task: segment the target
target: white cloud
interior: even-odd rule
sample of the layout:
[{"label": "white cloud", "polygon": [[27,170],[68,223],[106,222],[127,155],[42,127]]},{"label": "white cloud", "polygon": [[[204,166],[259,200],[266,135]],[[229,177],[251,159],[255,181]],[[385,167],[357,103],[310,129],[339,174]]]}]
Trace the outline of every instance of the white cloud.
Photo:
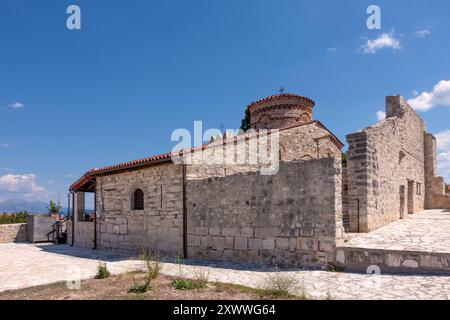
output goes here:
[{"label": "white cloud", "polygon": [[328,52],[335,53],[339,50],[338,49],[337,47],[333,47],[331,48],[327,48]]},{"label": "white cloud", "polygon": [[450,130],[446,130],[436,134],[435,135],[435,136],[437,140],[437,146],[438,150],[450,150]]},{"label": "white cloud", "polygon": [[66,178],[70,178],[71,179],[77,177],[73,174],[69,173],[67,175],[66,173]]},{"label": "white cloud", "polygon": [[2,148],[9,148],[10,146],[10,145],[3,143],[1,143],[0,146]]},{"label": "white cloud", "polygon": [[20,109],[25,107],[23,103],[17,102],[15,102],[9,105],[9,106],[14,109]]},{"label": "white cloud", "polygon": [[36,181],[36,175],[32,174],[17,175],[11,174],[0,176],[0,197],[4,200],[10,199],[25,198],[31,200],[46,200],[49,196],[49,192],[45,188],[38,185]]},{"label": "white cloud", "polygon": [[422,111],[426,111],[436,106],[450,106],[450,80],[441,80],[438,84],[434,86],[433,91],[429,92],[424,92],[414,98],[409,100],[408,103],[416,110]]},{"label": "white cloud", "polygon": [[446,130],[434,135],[436,136],[437,142],[438,155],[437,156],[437,174],[444,177],[448,183],[450,180],[450,130]]},{"label": "white cloud", "polygon": [[366,54],[373,54],[377,52],[379,50],[385,48],[389,48],[393,49],[393,51],[399,50],[402,48],[399,40],[395,38],[394,32],[390,32],[392,33],[385,33],[381,34],[378,38],[371,40],[367,40],[366,44],[360,47],[360,51],[361,51]]},{"label": "white cloud", "polygon": [[378,110],[376,114],[378,121],[384,120],[386,117],[386,113],[384,111],[380,110],[379,112]]},{"label": "white cloud", "polygon": [[424,30],[420,30],[414,33],[415,36],[422,38],[424,38],[431,35],[431,30],[429,29],[422,29]]}]

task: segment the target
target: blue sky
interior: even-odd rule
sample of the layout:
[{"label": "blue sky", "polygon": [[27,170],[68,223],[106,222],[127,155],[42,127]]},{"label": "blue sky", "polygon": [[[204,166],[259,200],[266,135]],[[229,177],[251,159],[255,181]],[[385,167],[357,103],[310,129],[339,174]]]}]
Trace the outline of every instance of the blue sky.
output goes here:
[{"label": "blue sky", "polygon": [[[204,128],[238,128],[246,105],[254,100],[273,94],[282,86],[289,92],[304,95],[316,100],[315,116],[345,142],[345,135],[377,121],[377,112],[384,109],[384,96],[399,93],[411,100],[427,122],[428,130],[439,137],[439,172],[450,180],[450,22],[448,18],[450,3],[446,0],[387,1],[215,0],[126,1],[114,0],[49,0],[45,1],[3,0],[0,8],[0,201],[10,198],[57,199],[60,192],[64,200],[68,185],[88,169],[169,151],[176,144],[170,141],[171,132],[177,128],[192,129],[194,120],[202,120]],[[71,3],[81,7],[82,30],[68,30],[66,9]],[[366,9],[373,3],[381,8],[382,30],[368,30]]]}]

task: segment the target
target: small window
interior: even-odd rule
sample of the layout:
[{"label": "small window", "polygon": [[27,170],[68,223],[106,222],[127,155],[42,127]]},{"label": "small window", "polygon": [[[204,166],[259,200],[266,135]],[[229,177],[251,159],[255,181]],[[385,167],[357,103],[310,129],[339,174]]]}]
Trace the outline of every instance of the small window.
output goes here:
[{"label": "small window", "polygon": [[138,189],[134,192],[133,197],[133,210],[144,210],[144,192],[140,189]]},{"label": "small window", "polygon": [[416,194],[418,195],[422,195],[422,185],[419,183],[417,183],[416,186]]}]

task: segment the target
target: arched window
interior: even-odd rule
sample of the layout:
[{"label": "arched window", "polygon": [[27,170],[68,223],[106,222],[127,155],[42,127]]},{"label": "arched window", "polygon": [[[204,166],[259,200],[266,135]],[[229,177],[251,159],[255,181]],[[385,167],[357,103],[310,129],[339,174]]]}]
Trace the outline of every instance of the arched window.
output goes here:
[{"label": "arched window", "polygon": [[144,192],[140,189],[136,189],[133,195],[133,210],[144,210]]}]

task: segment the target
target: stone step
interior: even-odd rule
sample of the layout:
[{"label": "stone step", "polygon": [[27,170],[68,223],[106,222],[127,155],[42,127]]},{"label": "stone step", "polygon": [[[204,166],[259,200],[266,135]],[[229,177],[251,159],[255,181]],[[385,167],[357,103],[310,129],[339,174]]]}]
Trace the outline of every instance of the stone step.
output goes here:
[{"label": "stone step", "polygon": [[379,271],[383,274],[395,273],[398,274],[441,274],[450,275],[450,253],[446,252],[406,251],[378,249],[343,246],[337,248],[336,255],[336,260],[337,266],[344,269],[344,271],[357,272],[367,272],[371,273]]}]

